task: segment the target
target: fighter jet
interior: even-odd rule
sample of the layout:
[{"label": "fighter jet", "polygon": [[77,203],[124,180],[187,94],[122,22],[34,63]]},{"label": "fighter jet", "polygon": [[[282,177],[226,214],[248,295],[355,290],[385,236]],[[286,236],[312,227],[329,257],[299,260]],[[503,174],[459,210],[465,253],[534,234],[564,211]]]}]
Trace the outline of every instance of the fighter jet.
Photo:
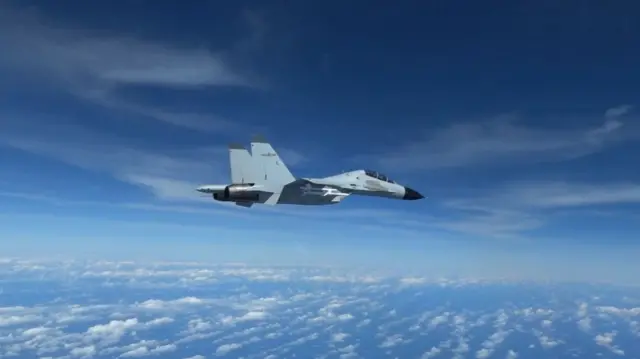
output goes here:
[{"label": "fighter jet", "polygon": [[375,171],[363,169],[346,172],[322,178],[295,178],[272,146],[267,142],[263,136],[254,136],[251,143],[251,154],[244,146],[237,144],[229,144],[229,153],[231,180],[231,184],[212,184],[199,186],[196,190],[202,193],[211,194],[214,200],[226,202],[232,202],[239,206],[250,207],[257,203],[268,205],[288,204],[295,205],[327,205],[339,203],[347,197],[351,195],[371,196],[405,200],[416,200],[424,198],[421,194],[410,188],[397,183],[386,176]]}]

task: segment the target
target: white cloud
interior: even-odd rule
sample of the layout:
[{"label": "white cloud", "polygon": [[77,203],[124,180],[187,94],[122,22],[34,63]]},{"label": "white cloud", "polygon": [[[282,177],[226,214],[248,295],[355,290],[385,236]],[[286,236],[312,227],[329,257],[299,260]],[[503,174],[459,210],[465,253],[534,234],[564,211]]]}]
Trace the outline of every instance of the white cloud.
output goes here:
[{"label": "white cloud", "polygon": [[187,333],[192,333],[208,331],[214,328],[214,325],[210,322],[204,320],[200,318],[196,318],[194,319],[189,320],[188,325]]},{"label": "white cloud", "polygon": [[331,341],[336,342],[341,342],[345,340],[346,338],[350,336],[349,334],[340,332],[341,333],[336,333],[332,334],[331,339]]},{"label": "white cloud", "polygon": [[70,27],[65,29],[50,20],[36,15],[34,11],[26,12],[3,4],[1,22],[0,43],[6,50],[2,63],[6,66],[34,69],[43,75],[68,85],[101,89],[106,89],[114,85],[141,84],[171,86],[232,85],[247,86],[249,82],[229,68],[223,55],[201,48],[189,49],[141,40],[126,36],[101,36],[90,30],[83,31]]},{"label": "white cloud", "polygon": [[492,351],[486,348],[482,348],[476,352],[476,358],[479,359],[485,359],[489,357],[492,353]]},{"label": "white cloud", "polygon": [[[137,346],[133,349],[127,350],[118,357],[125,358],[132,358],[149,356],[154,355],[160,355],[165,353],[169,353],[173,352],[177,350],[177,346],[174,344],[158,345],[154,342],[148,341],[142,341],[133,345]],[[156,346],[149,346],[154,345]]]},{"label": "white cloud", "polygon": [[160,317],[162,318],[157,318],[150,321],[146,323],[146,325],[151,326],[158,326],[163,325],[170,324],[174,322],[174,319],[169,317]]},{"label": "white cloud", "polygon": [[[7,51],[0,61],[0,69],[11,72],[21,71],[23,78],[42,82],[40,88],[69,93],[82,100],[101,106],[110,111],[110,119],[120,120],[123,116],[133,122],[138,116],[198,131],[219,132],[249,130],[213,113],[184,110],[169,102],[152,106],[139,103],[118,95],[118,90],[129,85],[139,85],[175,88],[206,88],[212,86],[239,86],[256,88],[262,86],[257,80],[248,78],[229,66],[235,62],[233,49],[224,48],[213,51],[203,47],[196,48],[145,40],[129,35],[108,34],[58,23],[37,13],[33,8],[28,11],[4,4],[0,8],[0,46]],[[16,115],[4,113],[0,116],[9,118]],[[249,29],[251,38],[253,29]]]},{"label": "white cloud", "polygon": [[229,344],[224,344],[220,346],[216,349],[216,354],[219,355],[225,355],[231,351],[238,349],[242,347],[240,344],[236,343],[233,343]]},{"label": "white cloud", "polygon": [[381,348],[390,348],[404,343],[407,342],[400,334],[396,334],[385,338],[383,342],[378,346]]},{"label": "white cloud", "polygon": [[401,278],[401,283],[407,285],[420,285],[425,283],[429,280],[427,278],[421,277],[407,277],[405,278]]},{"label": "white cloud", "polygon": [[551,181],[527,182],[513,182],[487,192],[465,198],[444,200],[443,204],[446,208],[456,210],[457,216],[450,219],[439,219],[433,221],[433,226],[464,233],[497,238],[520,238],[528,231],[542,227],[557,216],[558,212],[550,212],[549,209],[558,210],[575,211],[580,209],[599,206],[623,204],[640,204],[640,184],[628,183],[608,183],[594,184]]},{"label": "white cloud", "polygon": [[581,302],[578,306],[577,315],[580,317],[584,317],[588,315],[589,309],[589,303],[585,302]]},{"label": "white cloud", "polygon": [[113,320],[106,324],[101,324],[93,326],[87,329],[87,334],[97,339],[103,339],[110,341],[118,341],[127,331],[132,329],[138,325],[138,321],[136,317],[124,320]]},{"label": "white cloud", "polygon": [[594,341],[599,345],[607,348],[613,353],[621,356],[625,354],[625,352],[612,344],[618,332],[606,332],[608,333],[599,334],[595,336]]},{"label": "white cloud", "polygon": [[231,120],[212,113],[204,113],[185,111],[172,110],[141,104],[118,98],[108,92],[102,91],[86,91],[77,94],[80,98],[101,106],[114,113],[113,117],[117,119],[120,115],[139,116],[148,119],[158,120],[167,124],[173,125],[197,131],[224,134],[244,134],[248,132],[255,132],[259,129],[253,129],[249,126],[240,124]]},{"label": "white cloud", "polygon": [[555,347],[563,343],[563,341],[559,340],[553,339],[546,335],[543,335],[537,334],[541,346],[545,349],[550,349]]},{"label": "white cloud", "polygon": [[434,329],[440,325],[441,324],[447,323],[449,320],[449,313],[445,313],[445,314],[437,316],[431,319],[428,325],[429,329]]},{"label": "white cloud", "polygon": [[[228,203],[216,201],[195,191],[195,188],[203,183],[228,183],[228,154],[225,147],[215,148],[195,148],[188,150],[175,151],[164,149],[152,151],[140,149],[115,137],[109,136],[75,126],[59,126],[55,133],[47,130],[51,124],[44,124],[40,132],[34,132],[30,129],[25,129],[0,133],[0,143],[21,150],[53,159],[94,172],[107,174],[118,180],[138,187],[149,192],[156,198],[163,201],[166,205],[155,203],[125,203],[84,200],[70,200],[48,196],[43,193],[0,193],[0,195],[52,203],[58,205],[80,206],[85,205],[115,206],[148,211],[169,211],[181,213],[208,214],[222,211],[236,215],[250,215],[257,210],[250,212]],[[305,215],[299,212],[276,209],[268,212],[276,214],[294,214]],[[270,209],[257,209],[263,213]],[[208,161],[202,161],[202,156],[206,157]]]},{"label": "white cloud", "polygon": [[587,318],[583,318],[578,321],[578,327],[582,330],[586,332],[589,332],[591,329],[591,318],[585,317]]},{"label": "white cloud", "polygon": [[90,358],[97,354],[97,351],[95,345],[91,345],[89,346],[73,348],[70,352],[71,356],[83,358],[88,357]]},{"label": "white cloud", "polygon": [[[601,125],[593,125],[571,130],[563,129],[557,130],[529,127],[510,116],[487,122],[457,124],[447,129],[436,131],[426,141],[412,144],[398,150],[389,156],[382,156],[381,165],[387,164],[395,170],[443,167],[459,167],[483,164],[508,163],[525,163],[571,159],[602,150],[610,144],[625,140],[637,139],[640,132],[635,123],[621,118],[630,112],[633,107],[625,105],[608,110]],[[446,211],[429,219],[431,229],[440,229],[450,232],[484,238],[531,239],[533,231],[543,227],[562,213],[547,209],[562,209],[567,212],[590,206],[640,203],[640,184],[628,182],[589,183],[553,181],[542,181],[514,182],[503,184],[490,190],[482,189],[469,195],[449,198],[442,201]]]},{"label": "white cloud", "polygon": [[640,307],[626,308],[620,308],[612,306],[600,306],[595,309],[602,313],[612,314],[616,315],[620,317],[627,318],[636,316],[640,316]]},{"label": "white cloud", "polygon": [[[24,78],[35,78],[41,81],[45,90],[52,86],[54,92],[67,91],[81,99],[90,101],[109,110],[108,118],[114,121],[125,119],[131,121],[140,116],[192,129],[208,131],[227,131],[240,129],[236,124],[209,113],[180,112],[133,102],[116,97],[115,93],[120,87],[135,84],[152,86],[191,87],[230,85],[251,87],[256,84],[237,73],[228,66],[230,53],[225,48],[215,52],[202,48],[192,49],[112,34],[106,35],[70,25],[66,28],[42,16],[32,8],[27,11],[3,3],[0,7],[0,47],[6,50],[0,61],[0,68],[11,72],[20,71]],[[137,148],[119,136],[89,130],[81,125],[87,121],[67,113],[40,113],[24,108],[0,113],[4,125],[0,141],[4,145],[52,158],[83,168],[108,174],[119,180],[147,188],[159,198],[173,200],[201,199],[193,189],[200,182],[226,178],[228,164],[223,162],[216,166],[216,158],[223,159],[226,152],[217,149],[197,148],[190,152],[170,153],[166,151]],[[202,161],[203,155],[209,161]]]},{"label": "white cloud", "polygon": [[620,106],[609,108],[611,109],[606,110],[605,115],[606,118],[615,118],[620,117],[627,114],[628,113],[633,109],[633,105],[620,105]]},{"label": "white cloud", "polygon": [[377,156],[378,166],[396,171],[424,170],[438,168],[450,168],[484,164],[544,162],[570,160],[601,151],[608,145],[637,137],[638,133],[637,128],[629,128],[624,131],[620,130],[625,124],[618,119],[632,108],[607,110],[607,116],[601,124],[572,130],[560,129],[556,130],[532,127],[523,124],[513,115],[499,117],[490,121],[459,123],[433,131],[423,140],[414,141],[404,145],[386,154]]},{"label": "white cloud", "polygon": [[451,219],[442,219],[433,223],[434,226],[445,229],[450,231],[479,236],[486,238],[516,238],[520,237],[521,233],[541,227],[544,223],[540,218],[526,212],[505,207],[501,207],[498,203],[490,204],[485,204],[484,200],[452,200],[446,202],[445,206],[459,211],[459,215]]},{"label": "white cloud", "polygon": [[39,321],[41,317],[34,315],[23,315],[25,316],[17,315],[6,316],[0,317],[0,327],[5,327],[23,324],[29,323],[33,323]]},{"label": "white cloud", "polygon": [[238,319],[242,321],[261,320],[267,317],[268,315],[269,314],[263,311],[251,311],[249,312],[248,312]]},{"label": "white cloud", "polygon": [[24,336],[31,337],[41,335],[53,329],[49,328],[48,328],[40,326],[40,327],[31,328],[23,331],[22,334]]},{"label": "white cloud", "polygon": [[517,206],[523,206],[539,208],[555,208],[630,203],[640,203],[640,184],[622,183],[616,183],[610,184],[606,183],[597,185],[589,184],[557,182],[531,182],[513,184],[500,190],[503,194],[499,197],[493,196],[492,200]]},{"label": "white cloud", "polygon": [[221,319],[220,322],[225,325],[234,325],[241,322],[252,321],[258,321],[266,319],[270,315],[263,311],[250,311],[240,316],[226,316]]},{"label": "white cloud", "polygon": [[436,347],[432,347],[431,349],[426,352],[422,355],[421,359],[430,359],[437,356],[441,353],[442,349]]},{"label": "white cloud", "polygon": [[[55,118],[44,115],[42,117],[28,118],[16,117],[6,123],[6,131],[0,132],[0,144],[16,149],[52,159],[87,170],[108,175],[117,180],[136,186],[151,193],[155,198],[168,202],[175,202],[170,206],[147,203],[119,203],[118,205],[134,209],[208,214],[225,209],[229,212],[238,213],[248,213],[229,203],[216,201],[195,191],[196,187],[204,183],[228,183],[228,154],[226,146],[212,147],[202,147],[196,146],[186,149],[157,148],[153,149],[146,148],[117,136],[90,130],[76,124],[56,121]],[[46,187],[39,193],[0,193],[0,195],[67,205],[99,204],[89,200],[79,201],[46,196]],[[270,213],[292,214],[305,215],[299,212],[279,208],[271,209]],[[288,150],[292,158],[300,161],[301,155],[296,155],[295,151]],[[192,206],[180,206],[176,202],[190,203]],[[204,208],[193,206],[199,203],[208,205]],[[116,205],[102,201],[102,205]],[[269,211],[263,208],[258,210]]]},{"label": "white cloud", "polygon": [[[0,135],[0,142],[11,147],[61,161],[82,168],[108,174],[117,179],[136,185],[148,187],[159,197],[164,199],[203,200],[194,189],[201,181],[226,178],[226,171],[219,171],[223,167],[226,151],[220,151],[217,158],[205,149],[195,149],[189,152],[180,152],[163,150],[151,151],[138,149],[119,138],[84,129],[78,126],[50,123],[44,123],[35,122],[25,128],[21,123],[13,123],[17,126],[9,126],[9,130]],[[206,151],[209,161],[202,161],[201,156]],[[60,127],[54,133],[47,130],[53,126]],[[30,127],[43,125],[38,132]],[[220,161],[217,165],[216,159]]]},{"label": "white cloud", "polygon": [[186,306],[193,305],[201,305],[205,303],[202,299],[195,297],[184,297],[179,299],[171,300],[161,300],[153,299],[147,300],[137,305],[141,308],[155,310],[164,310],[176,307]]}]

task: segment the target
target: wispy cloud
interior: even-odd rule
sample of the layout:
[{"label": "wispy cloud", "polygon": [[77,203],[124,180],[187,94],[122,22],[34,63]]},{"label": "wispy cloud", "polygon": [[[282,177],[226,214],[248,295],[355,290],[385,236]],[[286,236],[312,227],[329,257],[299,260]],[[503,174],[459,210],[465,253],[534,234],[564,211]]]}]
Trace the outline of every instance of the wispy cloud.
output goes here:
[{"label": "wispy cloud", "polygon": [[[143,203],[125,202],[108,202],[98,199],[75,200],[58,197],[50,193],[36,192],[22,192],[0,191],[0,197],[42,202],[57,206],[108,206],[147,211],[154,211],[209,215],[226,213],[233,209],[242,215],[259,217],[270,216],[277,216],[305,218],[316,220],[331,220],[332,225],[350,223],[355,226],[360,226],[363,220],[368,224],[359,228],[373,228],[378,230],[391,226],[402,227],[408,230],[424,229],[428,226],[423,215],[415,215],[407,211],[376,209],[348,208],[333,206],[330,208],[307,207],[302,212],[294,206],[257,206],[249,210],[237,207],[229,203],[213,201],[209,196],[199,196],[192,194],[188,197],[177,197],[181,199],[192,199],[188,202],[180,203],[152,202]],[[372,218],[376,219],[374,224],[370,223]],[[226,208],[214,205],[219,204]]]},{"label": "wispy cloud", "polygon": [[[214,86],[260,87],[260,82],[239,73],[229,66],[235,50],[245,54],[262,39],[265,31],[257,13],[243,13],[248,26],[247,39],[240,38],[232,49],[211,50],[204,48],[187,48],[145,41],[127,36],[97,34],[89,30],[64,28],[35,12],[22,10],[3,4],[0,8],[0,45],[7,52],[0,59],[0,70],[16,71],[24,78],[34,78],[46,87],[54,86],[54,90],[68,92],[80,99],[100,106],[106,110],[110,120],[134,121],[138,116],[198,131],[228,133],[248,133],[251,127],[211,113],[169,110],[166,105],[141,103],[117,96],[118,89],[134,84],[150,87],[205,89]],[[88,170],[105,173],[118,180],[148,189],[159,199],[196,201],[204,199],[194,193],[195,186],[204,182],[228,182],[228,156],[224,142],[205,147],[194,144],[189,149],[176,150],[167,145],[163,148],[148,148],[117,134],[92,129],[89,122],[73,114],[49,111],[45,114],[26,109],[4,110],[0,115],[5,125],[0,136],[0,142],[7,146],[50,158]],[[294,150],[281,148],[282,155],[292,167],[305,160],[304,156]]]},{"label": "wispy cloud", "polygon": [[[174,110],[169,107],[140,103],[117,96],[118,90],[133,85],[158,88],[207,90],[217,86],[234,86],[254,89],[262,87],[262,82],[239,71],[229,59],[234,50],[245,55],[263,42],[267,24],[252,11],[245,14],[250,29],[249,35],[228,49],[190,48],[112,34],[66,29],[39,16],[0,5],[0,45],[5,51],[0,58],[0,69],[38,80],[47,86],[70,93],[80,99],[100,106],[111,114],[125,113],[124,118],[144,117],[198,131],[226,133],[247,127],[232,120],[210,113]],[[10,114],[0,113],[4,128],[0,135],[0,144],[50,158],[88,170],[104,173],[118,180],[145,189],[161,202],[118,204],[128,208],[209,215],[215,202],[194,192],[194,188],[201,183],[228,182],[228,158],[224,143],[207,147],[194,146],[179,150],[168,146],[151,148],[118,136],[83,127],[81,121],[62,120],[54,114]],[[350,208],[346,206],[323,208],[262,207],[251,209],[224,208],[260,215],[268,213],[327,220],[332,224],[353,220],[352,228],[365,222],[375,230],[394,228],[397,234],[400,228],[422,234],[432,229],[490,237],[513,238],[546,225],[544,210],[551,208],[570,208],[617,203],[636,203],[640,201],[640,188],[632,183],[604,186],[530,182],[516,184],[482,197],[444,200],[445,207],[452,211],[428,216],[407,211]],[[460,123],[432,132],[423,140],[407,144],[375,159],[380,167],[401,171],[501,163],[524,163],[568,160],[600,151],[615,143],[635,138],[638,129],[622,118],[634,110],[629,104],[606,110],[599,123],[580,128],[556,130],[525,125],[514,117],[507,116],[481,123]],[[301,153],[275,145],[289,166],[295,166],[306,159]]]},{"label": "wispy cloud", "polygon": [[[57,123],[54,118],[32,118],[21,122],[30,124],[23,126],[10,126],[9,130],[0,134],[0,143],[13,148],[50,158],[88,170],[104,173],[124,182],[149,188],[157,196],[163,199],[199,199],[194,195],[194,188],[203,181],[218,181],[223,182],[228,172],[228,163],[223,162],[227,151],[223,148],[206,148],[183,151],[156,149],[152,151],[137,147],[123,139],[76,126]],[[201,161],[202,152],[207,154],[207,161]],[[21,121],[17,119],[13,124]],[[38,127],[38,131],[31,131]]]},{"label": "wispy cloud", "polygon": [[640,185],[631,183],[608,183],[602,184],[572,183],[553,181],[511,183],[487,193],[477,196],[458,199],[450,199],[443,202],[444,207],[454,210],[458,214],[456,219],[438,221],[436,225],[448,229],[486,237],[507,238],[526,238],[527,232],[545,227],[558,214],[567,213],[559,211],[575,210],[584,215],[584,210],[594,210],[606,206],[613,206],[623,204],[640,205]]},{"label": "wispy cloud", "polygon": [[640,204],[640,184],[629,183],[591,184],[556,182],[527,182],[513,185],[505,189],[502,195],[502,202],[511,203],[518,205],[544,209],[545,208],[578,207],[623,204]]},{"label": "wispy cloud", "polygon": [[[302,211],[288,206],[252,208],[250,214],[259,216],[267,214],[334,221],[333,225],[349,223],[351,228],[374,221],[376,229],[386,233],[392,227],[395,233],[401,230],[425,237],[443,231],[454,234],[465,234],[473,237],[513,239],[526,238],[529,232],[546,226],[551,216],[549,209],[577,208],[584,209],[600,205],[626,203],[640,203],[640,186],[632,183],[617,183],[601,185],[559,182],[535,182],[529,181],[508,184],[471,197],[442,199],[443,211],[428,215],[420,212],[374,209],[356,209],[345,205],[328,208],[306,208]],[[40,128],[40,132],[33,132],[29,126],[20,131],[14,127],[12,132],[0,134],[0,142],[12,147],[51,158],[92,171],[101,172],[121,181],[135,185],[150,191],[156,198],[170,203],[130,203],[122,204],[128,208],[148,211],[153,210],[206,215],[216,210],[208,207],[221,203],[199,195],[193,190],[197,185],[206,182],[226,183],[228,179],[228,155],[225,147],[194,148],[187,150],[147,149],[138,147],[121,139],[98,133],[76,126],[66,126],[40,118],[36,123]],[[300,155],[295,154],[289,156],[293,159]]]},{"label": "wispy cloud", "polygon": [[[548,209],[579,208],[607,204],[640,203],[640,186],[630,183],[617,183],[602,185],[559,182],[528,182],[510,183],[475,196],[456,199],[443,199],[444,210],[430,215],[418,212],[389,209],[357,209],[345,205],[328,208],[305,208],[303,212],[290,206],[274,207],[257,207],[250,210],[250,216],[274,215],[328,221],[334,226],[349,224],[349,228],[359,228],[366,220],[375,232],[387,233],[391,227],[394,233],[427,238],[439,233],[464,234],[472,237],[515,239],[527,238],[527,233],[545,226],[552,216]],[[39,132],[31,131],[32,127],[13,126],[11,132],[0,134],[0,142],[11,147],[54,159],[92,171],[102,172],[116,179],[149,190],[155,197],[169,203],[123,203],[118,206],[146,211],[169,211],[180,213],[209,215],[223,209],[208,197],[199,196],[194,190],[197,185],[206,182],[226,183],[228,179],[228,155],[225,147],[192,148],[188,150],[177,150],[140,148],[122,139],[72,125],[67,126],[41,118],[34,124],[39,126]],[[65,199],[54,199],[57,204],[64,203]],[[67,205],[84,205],[67,201]],[[239,211],[234,205],[227,210]],[[288,157],[295,159],[298,155],[294,153]]]},{"label": "wispy cloud", "polygon": [[[490,194],[474,198],[472,203],[520,209],[536,209],[543,210],[556,208],[601,206],[602,205],[631,204],[640,204],[640,184],[628,183],[603,183],[599,184],[583,183],[572,183],[556,181],[529,181],[512,183],[495,190]],[[469,206],[468,201],[449,201],[450,205],[462,207],[464,202]]]},{"label": "wispy cloud", "polygon": [[[229,156],[226,144],[221,142],[208,146],[191,146],[179,149],[167,146],[158,146],[151,148],[118,136],[93,130],[50,116],[34,114],[30,117],[18,116],[6,117],[6,128],[0,135],[0,145],[6,146],[55,160],[87,170],[106,174],[117,180],[137,186],[150,191],[157,199],[173,201],[209,201],[209,197],[202,197],[195,190],[196,186],[206,183],[229,183]],[[297,151],[285,147],[278,150],[289,166],[294,167],[308,159]]]},{"label": "wispy cloud", "polygon": [[618,117],[622,116],[630,112],[633,108],[633,107],[634,106],[625,104],[626,105],[622,105],[608,109],[605,113],[605,117],[607,118],[614,119]]},{"label": "wispy cloud", "polygon": [[92,90],[86,89],[76,93],[77,97],[98,105],[104,107],[106,110],[131,116],[139,116],[146,119],[150,119],[160,121],[172,125],[201,132],[216,133],[225,133],[258,132],[258,130],[253,130],[248,126],[216,114],[188,111],[181,111],[165,109],[160,106],[151,106],[137,103],[122,99],[112,94],[108,91]]},{"label": "wispy cloud", "polygon": [[[168,109],[167,103],[148,105],[117,96],[118,91],[130,85],[143,85],[147,88],[204,89],[219,86],[259,87],[261,82],[240,73],[230,66],[233,50],[225,49],[191,48],[163,43],[146,41],[139,38],[78,28],[68,24],[60,24],[45,17],[32,8],[19,8],[3,3],[0,7],[0,47],[5,50],[0,58],[0,72],[15,74],[27,83],[39,83],[46,90],[61,91],[104,108],[109,120],[133,121],[137,118],[142,117],[198,131],[227,133],[250,127],[208,112],[178,111]],[[148,189],[159,198],[173,200],[199,200],[192,189],[201,182],[226,182],[228,170],[227,154],[224,142],[209,148],[195,145],[186,150],[143,147],[125,137],[90,128],[90,122],[70,112],[49,110],[44,114],[29,108],[5,109],[0,114],[3,124],[0,142],[7,146],[51,158],[89,170],[105,173],[119,180]],[[254,32],[259,31],[253,19],[249,24],[249,43],[255,44],[256,38]],[[303,160],[293,151],[289,151],[293,160]]]},{"label": "wispy cloud", "polygon": [[457,213],[450,219],[441,219],[433,224],[436,226],[447,230],[461,233],[482,239],[525,239],[528,232],[539,228],[545,225],[545,221],[539,216],[522,211],[502,207],[478,204],[471,201],[465,200],[463,201],[452,201],[445,203],[446,207],[452,209]]},{"label": "wispy cloud", "polygon": [[[77,222],[81,228],[90,220],[104,221],[111,221],[110,216],[103,218],[101,214],[93,220],[94,214],[86,218],[81,214],[86,209],[99,209],[101,213],[126,215],[118,223],[119,228],[129,224],[146,228],[149,232],[160,231],[169,226],[178,231],[185,231],[190,228],[214,230],[217,236],[221,235],[220,229],[236,228],[235,236],[253,236],[252,231],[263,231],[258,235],[281,239],[285,236],[290,236],[303,246],[306,241],[316,238],[347,236],[357,241],[362,235],[370,240],[383,239],[400,236],[405,239],[428,240],[432,243],[446,240],[452,236],[426,222],[419,214],[390,210],[358,209],[341,207],[321,208],[314,207],[298,208],[291,206],[255,206],[250,209],[240,208],[229,203],[217,202],[203,196],[200,203],[193,201],[186,203],[107,201],[103,199],[88,199],[76,200],[58,197],[54,194],[8,192],[0,190],[0,198],[18,200],[24,203],[36,204],[39,209],[36,213],[12,213],[2,217],[4,221],[15,223],[22,221],[41,221],[43,214],[51,213],[47,219],[58,223],[62,221]],[[308,229],[319,221],[324,224],[314,230],[312,236]],[[154,218],[141,223],[139,215]],[[75,216],[68,211],[59,211],[55,208],[71,209]],[[252,223],[249,229],[241,223]],[[15,230],[8,228],[9,233]],[[18,233],[23,229],[15,229]]]},{"label": "wispy cloud", "polygon": [[475,165],[525,163],[562,161],[574,159],[600,151],[613,144],[640,137],[639,128],[623,123],[621,117],[631,111],[632,107],[626,105],[607,110],[603,123],[576,129],[552,129],[525,125],[515,116],[502,116],[489,121],[456,123],[448,127],[435,130],[429,133],[423,140],[410,142],[390,152],[380,154],[375,157],[380,167],[392,169],[396,171],[413,171],[437,168],[451,168]]},{"label": "wispy cloud", "polygon": [[131,115],[140,116],[191,129],[210,132],[220,132],[238,128],[237,124],[213,113],[184,111],[140,104],[116,95],[119,89],[132,85],[143,85],[149,87],[205,89],[217,86],[230,86],[254,88],[263,87],[262,81],[242,73],[232,67],[233,52],[228,49],[211,50],[207,48],[192,48],[164,43],[147,41],[134,37],[100,33],[86,29],[65,28],[33,11],[23,11],[7,5],[0,5],[0,46],[5,50],[0,61],[0,69],[20,74],[25,79],[40,81],[45,87],[68,93],[108,109],[127,112]]},{"label": "wispy cloud", "polygon": [[89,31],[80,31],[76,29],[65,29],[35,13],[22,11],[3,5],[1,19],[0,42],[5,49],[10,49],[3,57],[2,64],[41,70],[41,74],[69,83],[105,87],[130,84],[144,84],[182,87],[212,85],[252,86],[252,82],[234,71],[225,60],[223,52],[212,52],[206,49],[187,49],[163,44],[144,41],[129,37],[101,36]]}]

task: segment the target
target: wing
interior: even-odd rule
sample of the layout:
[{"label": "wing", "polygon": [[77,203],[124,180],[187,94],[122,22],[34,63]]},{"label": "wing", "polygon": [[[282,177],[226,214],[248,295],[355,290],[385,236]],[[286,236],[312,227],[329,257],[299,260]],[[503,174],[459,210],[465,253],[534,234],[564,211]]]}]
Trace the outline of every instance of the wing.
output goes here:
[{"label": "wing", "polygon": [[253,159],[253,167],[259,180],[258,182],[270,184],[277,186],[282,186],[295,181],[295,177],[291,173],[272,146],[261,136],[254,136],[251,145],[251,156]]},{"label": "wing", "polygon": [[229,157],[230,163],[231,181],[233,184],[250,183],[256,183],[259,179],[255,174],[255,168],[253,165],[253,160],[251,155],[248,150],[241,145],[237,144],[229,144]]}]

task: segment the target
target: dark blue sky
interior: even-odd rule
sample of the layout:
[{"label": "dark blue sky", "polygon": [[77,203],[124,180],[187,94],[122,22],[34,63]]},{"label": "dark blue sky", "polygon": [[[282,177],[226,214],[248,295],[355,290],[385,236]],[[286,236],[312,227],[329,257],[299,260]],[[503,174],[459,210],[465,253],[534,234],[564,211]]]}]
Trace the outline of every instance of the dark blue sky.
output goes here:
[{"label": "dark blue sky", "polygon": [[[470,242],[480,246],[531,246],[540,243],[585,244],[635,251],[640,227],[640,172],[637,159],[640,130],[636,109],[640,88],[639,5],[634,2],[556,1],[521,2],[409,1],[394,3],[356,1],[242,2],[195,1],[187,2],[116,1],[89,4],[83,1],[6,1],[0,9],[0,77],[1,144],[3,225],[14,236],[33,238],[57,227],[56,237],[93,237],[98,226],[106,237],[140,237],[139,247],[150,238],[184,236],[200,242],[211,229],[244,239],[245,219],[252,222],[251,235],[262,241],[279,235],[296,239],[303,250],[314,250],[318,237],[337,246],[351,236],[356,247],[362,238],[383,252],[392,240],[410,252],[416,244]],[[297,176],[319,177],[351,168],[373,168],[428,195],[429,199],[411,204],[354,197],[337,207],[317,209],[284,208],[248,210],[229,208],[199,197],[193,190],[197,184],[228,181],[227,142],[247,142],[257,132],[266,134]],[[23,224],[35,221],[42,224],[37,230]],[[144,231],[131,228],[145,222]]]}]

